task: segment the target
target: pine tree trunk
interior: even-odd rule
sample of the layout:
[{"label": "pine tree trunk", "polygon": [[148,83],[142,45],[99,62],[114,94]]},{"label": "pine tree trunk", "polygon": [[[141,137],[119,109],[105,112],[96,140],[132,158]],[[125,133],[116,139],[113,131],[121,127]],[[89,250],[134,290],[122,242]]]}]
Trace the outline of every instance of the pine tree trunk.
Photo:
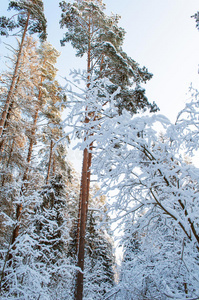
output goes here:
[{"label": "pine tree trunk", "polygon": [[84,149],[83,161],[82,174],[81,198],[81,209],[80,230],[79,246],[78,257],[78,266],[82,271],[83,272],[78,271],[77,276],[77,282],[75,299],[78,300],[82,300],[83,296],[83,281],[84,261],[85,243],[86,223],[87,215],[86,217],[87,209],[87,181],[88,161],[88,150]]},{"label": "pine tree trunk", "polygon": [[[90,178],[91,174],[90,169],[91,165],[92,155],[90,151],[88,154],[88,161],[87,170],[88,168],[87,175],[87,191],[86,208],[86,216],[87,216],[89,200],[90,182]],[[79,245],[80,229],[81,214],[82,196],[82,190],[81,188],[80,192],[79,202],[78,215],[77,233],[76,240],[76,253],[78,254]],[[92,149],[92,144],[89,148],[89,151],[93,150]],[[82,187],[82,181],[81,183],[81,187]]]},{"label": "pine tree trunk", "polygon": [[0,121],[0,138],[2,135],[6,119],[10,104],[13,93],[13,92],[17,78],[17,75],[19,67],[20,60],[21,58],[22,50],[24,43],[25,38],[29,22],[30,14],[31,13],[28,13],[26,22],[23,33],[22,37],[21,42],[18,53],[14,71],[11,83],[10,89],[9,89],[5,104],[3,110]]},{"label": "pine tree trunk", "polygon": [[76,241],[76,254],[78,254],[79,246],[79,242],[80,230],[81,214],[82,197],[82,182],[81,180],[80,191],[79,201],[78,216],[77,228]]},{"label": "pine tree trunk", "polygon": [[[9,122],[8,122],[11,117],[11,113],[13,108],[14,103],[14,99],[12,99],[12,100],[9,107],[6,118],[4,125],[4,128],[5,130],[8,126]],[[0,142],[0,152],[3,152],[5,142],[5,138],[3,136],[4,136],[4,132],[2,132],[2,139]],[[19,77],[20,78],[18,75],[17,81],[15,87],[15,92],[16,92],[19,81]]]},{"label": "pine tree trunk", "polygon": [[56,168],[56,164],[55,153],[53,153],[53,157],[52,170],[52,177],[56,176],[55,175]]},{"label": "pine tree trunk", "polygon": [[86,214],[88,213],[89,197],[90,185],[91,169],[92,156],[92,152],[90,151],[92,151],[93,143],[89,146],[88,160],[88,164],[87,179],[87,199],[86,203],[87,207],[86,208],[87,212]]},{"label": "pine tree trunk", "polygon": [[48,184],[50,175],[51,168],[53,155],[53,140],[51,140],[50,148],[50,152],[48,165],[48,169],[46,179],[46,184]]},{"label": "pine tree trunk", "polygon": [[[15,141],[13,138],[12,143],[9,156],[6,166],[6,168],[7,170],[10,164],[11,159],[14,147],[14,143]],[[4,186],[5,181],[6,177],[5,173],[4,175],[3,173],[2,182],[2,186]]]},{"label": "pine tree trunk", "polygon": [[[81,204],[80,202],[79,207],[80,221],[78,221],[77,235],[79,236],[78,255],[78,267],[82,270],[77,272],[77,279],[76,284],[75,299],[78,300],[82,300],[83,298],[83,277],[84,265],[85,243],[86,226],[87,216],[87,211],[89,195],[90,180],[90,176],[88,179],[88,171],[89,155],[88,150],[86,147],[84,150],[83,157],[82,174],[81,181],[80,194],[80,198]],[[89,18],[89,22],[88,29],[90,35],[89,40],[88,46],[87,69],[87,73],[89,74],[91,70],[91,21]],[[89,87],[90,75],[88,75],[87,81],[88,79],[87,87]],[[85,123],[89,123],[89,120],[86,116]],[[78,244],[78,239],[77,242]]]},{"label": "pine tree trunk", "polygon": [[[17,237],[18,237],[19,233],[19,223],[21,219],[22,211],[22,209],[23,207],[21,202],[18,206],[17,204],[16,214],[17,226],[14,228],[12,238],[11,244],[12,246],[15,242]],[[12,254],[11,256],[8,258],[12,258]],[[13,249],[15,248],[14,246]]]}]

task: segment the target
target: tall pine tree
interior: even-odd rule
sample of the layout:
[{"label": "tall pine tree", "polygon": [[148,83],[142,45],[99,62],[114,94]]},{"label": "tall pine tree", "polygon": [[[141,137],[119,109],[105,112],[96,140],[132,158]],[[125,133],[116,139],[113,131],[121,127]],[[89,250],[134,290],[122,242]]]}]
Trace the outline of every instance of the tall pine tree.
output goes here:
[{"label": "tall pine tree", "polygon": [[10,1],[9,3],[8,10],[13,9],[17,11],[17,20],[12,21],[14,17],[9,19],[5,17],[0,17],[0,25],[1,35],[8,35],[8,31],[15,28],[20,29],[21,35],[21,40],[17,56],[17,58],[9,90],[5,99],[5,103],[3,108],[1,117],[0,122],[0,138],[2,135],[10,105],[17,80],[19,67],[20,65],[20,61],[24,44],[25,38],[28,32],[30,34],[39,33],[39,36],[42,41],[46,39],[46,21],[43,10],[43,2],[40,0],[33,0],[29,1],[25,0],[20,0],[16,1]]},{"label": "tall pine tree", "polygon": [[[60,23],[62,28],[66,27],[67,31],[61,42],[62,46],[67,42],[71,42],[72,46],[77,50],[76,55],[81,57],[85,54],[87,57],[87,88],[89,89],[91,81],[106,77],[110,80],[108,91],[112,93],[120,88],[120,92],[114,104],[118,107],[118,113],[121,113],[124,107],[133,113],[137,112],[137,110],[146,107],[150,107],[152,111],[157,109],[154,103],[152,106],[148,101],[144,94],[144,90],[140,85],[143,81],[144,83],[152,77],[146,68],[142,68],[123,51],[122,46],[125,34],[123,29],[118,26],[119,17],[113,15],[109,18],[105,13],[105,5],[99,0],[88,0],[84,1],[74,1],[72,4],[65,1],[60,2],[60,6],[62,10],[61,20]],[[86,228],[87,211],[89,195],[91,168],[91,159],[92,143],[90,149],[84,148],[81,184],[79,212],[80,219],[78,229],[79,233],[78,248],[78,266],[83,272],[84,266],[85,232]],[[83,291],[83,273],[79,272],[77,276],[77,282],[76,299],[82,299]],[[85,115],[84,123],[89,123],[90,118],[98,118],[89,108],[86,108]],[[90,111],[87,115],[86,110]]]}]

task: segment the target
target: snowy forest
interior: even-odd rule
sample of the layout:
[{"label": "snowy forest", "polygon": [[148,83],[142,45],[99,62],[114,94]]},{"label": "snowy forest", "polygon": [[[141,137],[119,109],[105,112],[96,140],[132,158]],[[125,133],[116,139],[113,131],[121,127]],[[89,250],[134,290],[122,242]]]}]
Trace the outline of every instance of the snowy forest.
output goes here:
[{"label": "snowy forest", "polygon": [[[64,49],[67,43],[71,43],[77,57],[85,59],[86,69],[72,70],[70,76],[64,79],[65,84],[60,84],[57,74],[56,62],[60,54],[48,40],[47,21],[42,0],[8,0],[8,11],[2,12],[0,18],[0,35],[10,54],[0,72],[0,207],[0,299],[41,300],[134,300],[199,299],[199,169],[194,162],[199,146],[199,92],[196,87],[190,86],[187,102],[173,123],[161,113],[156,103],[147,98],[144,86],[153,76],[145,66],[141,66],[124,51],[125,30],[119,26],[120,15],[106,13],[106,7],[102,0],[86,0],[58,1],[60,12],[59,27],[64,33],[60,42]],[[72,142],[82,153],[82,170],[80,175],[68,157],[68,147]],[[193,24],[199,29],[199,13],[195,12]],[[118,250],[123,254],[120,263],[116,257]],[[14,36],[17,48],[10,42]]]}]

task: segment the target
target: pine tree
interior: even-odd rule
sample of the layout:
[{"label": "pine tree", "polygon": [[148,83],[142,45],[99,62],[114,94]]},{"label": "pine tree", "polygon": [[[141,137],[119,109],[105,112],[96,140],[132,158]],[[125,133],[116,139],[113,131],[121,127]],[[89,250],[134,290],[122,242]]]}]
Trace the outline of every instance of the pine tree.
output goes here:
[{"label": "pine tree", "polygon": [[[155,105],[150,105],[144,94],[144,89],[140,87],[140,82],[145,82],[150,79],[152,75],[148,72],[146,68],[139,68],[138,64],[130,58],[123,52],[122,47],[124,36],[124,30],[118,26],[119,16],[113,16],[109,17],[104,14],[105,6],[100,0],[92,1],[74,1],[73,3],[61,2],[60,6],[62,10],[62,14],[60,23],[62,28],[66,27],[67,31],[61,42],[62,46],[67,42],[71,42],[72,46],[77,50],[77,56],[82,57],[85,53],[87,56],[87,88],[90,89],[90,82],[104,77],[109,78],[110,82],[107,90],[112,93],[120,87],[121,91],[115,102],[118,108],[118,114],[125,107],[133,113],[148,106],[153,110],[157,109]],[[79,229],[80,233],[78,257],[78,265],[83,271],[84,267],[84,254],[85,236],[86,218],[89,195],[90,179],[91,157],[92,143],[89,150],[85,147],[83,156],[82,173],[80,197],[80,221]],[[82,299],[83,287],[83,274],[79,271],[77,282],[77,291],[76,299]],[[84,121],[86,125],[91,118],[97,118],[94,112],[90,111],[90,108],[86,108],[89,112]]]},{"label": "pine tree", "polygon": [[12,249],[13,262],[14,266],[6,266],[6,276],[4,277],[2,295],[3,299],[12,299],[16,298],[23,299],[31,298],[32,299],[38,299],[39,296],[42,299],[66,299],[69,292],[68,282],[70,278],[71,268],[70,262],[66,256],[69,239],[69,234],[71,223],[66,200],[66,183],[63,175],[57,175],[50,180],[49,184],[44,186],[39,192],[35,193],[35,200],[32,199],[31,208],[26,213],[26,219],[23,224],[25,228],[23,232],[17,239],[15,245],[15,249]]},{"label": "pine tree", "polygon": [[[29,140],[27,152],[26,165],[23,173],[21,190],[20,191],[20,198],[26,193],[27,188],[27,184],[29,173],[33,152],[33,147],[37,142],[37,137],[36,135],[38,122],[40,117],[39,114],[46,117],[50,120],[50,109],[53,110],[53,107],[60,99],[59,95],[54,95],[55,91],[57,88],[57,83],[53,82],[56,74],[56,70],[53,65],[54,65],[58,56],[58,52],[49,44],[42,43],[42,51],[38,51],[38,60],[40,63],[38,78],[36,80],[33,84],[33,88],[36,93],[35,95],[36,101],[33,102],[32,121],[32,125],[29,125],[28,138]],[[16,213],[16,221],[20,221],[23,206],[21,201],[17,206]],[[13,232],[12,243],[13,245],[19,233],[19,224],[17,224]],[[46,102],[49,106],[48,113],[45,107]]]},{"label": "pine tree", "polygon": [[151,105],[144,94],[145,90],[139,85],[142,83],[146,83],[152,76],[145,67],[140,68],[138,64],[125,53],[122,48],[123,42],[124,42],[125,32],[118,24],[120,18],[117,14],[110,17],[105,14],[105,6],[102,2],[97,0],[95,1],[88,0],[86,1],[76,1],[71,4],[63,0],[60,4],[62,11],[62,18],[60,22],[62,28],[66,27],[67,31],[61,42],[62,46],[67,42],[71,42],[72,46],[77,50],[76,56],[81,57],[85,54],[87,54],[87,72],[95,78],[104,77],[109,78],[111,82],[110,91],[117,90],[118,86],[122,89],[118,95],[118,102],[117,104],[120,112],[124,107],[133,113],[135,113],[140,109],[147,107],[154,111],[158,109],[155,104]]},{"label": "pine tree", "polygon": [[114,284],[114,271],[113,269],[114,265],[113,246],[113,242],[110,237],[110,234],[102,224],[102,216],[101,219],[99,214],[103,212],[97,212],[97,207],[95,204],[95,208],[93,211],[92,208],[88,211],[87,230],[86,238],[85,257],[85,272],[84,295],[85,299],[103,299],[106,294],[113,288]]},{"label": "pine tree", "polygon": [[[66,105],[61,103],[65,99],[58,84],[54,79],[56,74],[56,70],[54,66],[59,53],[48,43],[43,43],[39,51],[35,42],[30,38],[28,38],[24,48],[21,62],[20,73],[21,77],[15,90],[15,96],[12,109],[10,111],[10,118],[6,128],[8,133],[4,137],[4,148],[2,153],[6,158],[8,145],[14,141],[14,146],[8,160],[8,168],[15,167],[9,172],[13,175],[12,186],[8,180],[4,181],[5,188],[1,190],[6,193],[1,198],[2,203],[4,202],[2,217],[6,224],[6,239],[5,237],[3,248],[8,250],[9,255],[4,255],[2,260],[7,272],[2,271],[2,280],[4,289],[12,290],[12,281],[7,281],[12,272],[16,273],[20,270],[20,265],[19,261],[23,256],[19,249],[20,243],[26,235],[26,226],[32,227],[32,223],[27,225],[31,217],[31,213],[35,204],[40,197],[38,193],[45,180],[43,175],[47,173],[47,167],[43,173],[39,172],[39,163],[36,150],[34,146],[39,143],[45,142],[48,138],[58,140],[63,133],[60,123],[61,110]],[[58,172],[59,165],[63,164],[64,157],[60,158],[63,153],[61,146],[57,146],[58,150],[54,154],[54,164],[58,166],[53,168]],[[20,155],[17,162],[14,153],[17,141],[24,138],[23,144],[16,148]],[[19,139],[16,130],[18,121],[20,129],[20,137]],[[33,251],[30,244],[30,248],[26,253]],[[16,215],[13,211],[16,204]],[[2,169],[4,165],[4,161],[2,159]],[[7,260],[10,260],[9,264],[5,264]],[[40,127],[37,126],[41,119]],[[11,234],[12,237],[11,242],[9,237]],[[22,128],[19,124],[23,124]],[[14,135],[11,131],[14,130]],[[43,265],[45,270],[45,263]]]},{"label": "pine tree", "polygon": [[[66,183],[62,175],[57,174],[54,178],[51,179],[49,184],[41,191],[41,195],[43,199],[43,201],[40,208],[38,208],[40,212],[37,216],[36,229],[38,236],[38,245],[41,255],[39,260],[45,263],[47,269],[50,275],[50,282],[49,287],[51,291],[57,293],[57,296],[53,295],[53,299],[64,299],[63,295],[59,296],[63,293],[67,293],[67,291],[64,292],[64,287],[67,283],[68,278],[67,278],[70,273],[70,267],[66,258],[66,252],[68,245],[69,241],[70,221],[66,199]],[[62,287],[62,291],[59,291],[59,287],[63,286]]]},{"label": "pine tree", "polygon": [[25,1],[20,0],[16,1],[10,1],[8,9],[14,9],[18,11],[17,17],[17,21],[13,21],[12,18],[8,19],[5,17],[1,17],[0,22],[1,35],[8,35],[7,30],[12,30],[15,28],[20,28],[22,32],[22,35],[15,66],[10,86],[5,100],[5,104],[2,110],[2,113],[0,121],[0,137],[2,136],[9,109],[12,99],[13,94],[17,80],[21,57],[25,39],[27,32],[31,33],[29,34],[39,33],[40,39],[45,41],[46,37],[46,20],[43,13],[43,3],[41,0],[37,0]]},{"label": "pine tree", "polygon": [[[16,204],[20,189],[22,176],[26,167],[27,147],[28,142],[29,122],[30,113],[33,109],[35,92],[33,83],[36,77],[38,77],[38,72],[35,72],[34,64],[39,62],[35,58],[35,50],[36,44],[32,39],[27,39],[25,42],[25,46],[23,52],[17,86],[15,88],[14,96],[12,102],[12,108],[9,112],[9,118],[7,119],[6,130],[6,134],[4,134],[1,145],[0,159],[1,159],[0,167],[1,173],[1,206],[5,219],[10,217],[15,220],[14,212],[14,208]],[[9,84],[12,77],[11,72],[7,72],[2,75],[2,83],[9,88]],[[5,241],[10,239],[11,232],[8,229],[3,232],[6,237]]]}]

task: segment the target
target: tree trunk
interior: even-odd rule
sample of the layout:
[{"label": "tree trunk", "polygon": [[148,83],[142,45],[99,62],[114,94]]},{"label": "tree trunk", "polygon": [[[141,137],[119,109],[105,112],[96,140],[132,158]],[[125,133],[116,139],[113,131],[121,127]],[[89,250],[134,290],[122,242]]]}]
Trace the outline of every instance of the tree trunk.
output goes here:
[{"label": "tree trunk", "polygon": [[[89,150],[88,156],[87,175],[87,191],[86,208],[86,216],[87,216],[89,200],[90,182],[90,178],[91,174],[90,170],[92,157],[92,153],[90,152],[92,149],[92,145],[90,145]],[[81,214],[82,196],[82,189],[80,189],[79,205],[78,212],[78,221],[77,228],[76,245],[76,253],[78,254],[79,245],[80,229]],[[81,183],[81,188],[82,186],[82,181]]]},{"label": "tree trunk", "polygon": [[79,245],[78,258],[78,266],[82,271],[83,272],[78,271],[77,276],[76,294],[75,297],[76,300],[82,300],[83,296],[83,280],[84,262],[85,242],[86,224],[87,214],[86,216],[87,210],[87,183],[88,177],[87,179],[88,163],[88,150],[84,149],[83,161],[82,174],[81,198],[81,210],[80,231]]},{"label": "tree trunk", "polygon": [[93,142],[89,147],[88,159],[88,163],[87,178],[87,196],[86,207],[87,205],[86,209],[88,213],[89,197],[90,186],[91,170],[92,154]]},{"label": "tree trunk", "polygon": [[53,157],[52,170],[52,177],[56,176],[55,175],[56,167],[56,162],[55,153],[53,153]]},{"label": "tree trunk", "polygon": [[[8,122],[11,117],[11,115],[14,103],[14,99],[12,99],[12,102],[11,100],[10,105],[7,113],[6,118],[4,125],[4,129],[6,129],[8,126],[9,122]],[[3,152],[4,149],[5,139],[3,136],[4,134],[4,132],[2,132],[2,138],[0,142],[0,152]],[[18,75],[17,81],[15,87],[15,92],[16,92],[20,77]]]},{"label": "tree trunk", "polygon": [[30,14],[31,13],[28,13],[26,22],[23,33],[19,49],[18,53],[14,71],[11,83],[10,89],[9,89],[5,104],[3,110],[0,121],[0,138],[2,135],[6,119],[10,104],[17,77],[18,70],[23,47],[26,34],[29,22]]},{"label": "tree trunk", "polygon": [[[8,160],[6,166],[6,168],[7,170],[10,164],[11,159],[14,147],[14,143],[15,141],[13,138],[12,143],[9,155]],[[6,177],[5,173],[4,175],[3,173],[2,180],[2,186],[4,186],[5,181]]]},{"label": "tree trunk", "polygon": [[51,140],[50,148],[50,152],[48,165],[48,169],[46,179],[46,184],[48,184],[50,175],[51,167],[52,163],[53,151],[53,140]]},{"label": "tree trunk", "polygon": [[81,214],[82,197],[82,181],[81,179],[80,192],[79,201],[78,216],[77,228],[76,243],[76,254],[78,254],[79,246],[79,242],[80,230]]},{"label": "tree trunk", "polygon": [[[84,264],[85,242],[86,225],[87,219],[88,202],[89,198],[90,180],[91,153],[88,153],[88,148],[84,149],[83,158],[82,172],[80,192],[79,215],[80,217],[78,221],[77,235],[79,238],[77,239],[78,257],[78,267],[82,270],[77,272],[77,276],[75,296],[76,300],[83,300],[83,278]],[[87,87],[89,88],[90,84],[91,60],[91,19],[89,18],[88,30],[89,34],[88,50],[87,57],[87,71],[88,75],[87,80],[88,80]],[[89,121],[88,117],[85,118],[85,123],[88,123]]]}]

